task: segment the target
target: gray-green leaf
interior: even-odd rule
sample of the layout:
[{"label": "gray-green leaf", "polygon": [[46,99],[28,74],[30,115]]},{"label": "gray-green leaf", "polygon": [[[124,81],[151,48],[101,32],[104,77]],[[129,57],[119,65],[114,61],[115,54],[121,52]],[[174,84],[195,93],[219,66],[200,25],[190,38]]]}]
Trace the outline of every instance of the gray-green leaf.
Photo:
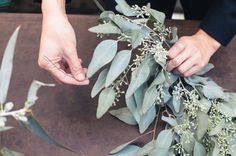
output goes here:
[{"label": "gray-green leaf", "polygon": [[18,27],[12,35],[9,40],[6,48],[4,54],[2,61],[0,73],[0,104],[3,104],[5,102],[7,95],[10,82],[12,71],[13,66],[13,62],[15,47],[18,34],[20,27]]},{"label": "gray-green leaf", "polygon": [[90,32],[102,34],[121,34],[121,30],[114,24],[110,21],[107,23],[98,25],[93,27],[89,29]]},{"label": "gray-green leaf", "polygon": [[202,91],[205,97],[209,98],[210,99],[222,98],[224,94],[223,89],[219,86],[213,81],[208,81],[203,87]]},{"label": "gray-green leaf", "polygon": [[131,51],[129,50],[123,50],[118,53],[117,54],[112,62],[111,66],[107,75],[106,82],[105,86],[107,87],[122,73],[127,67],[130,61],[131,55]]},{"label": "gray-green leaf", "polygon": [[164,24],[165,16],[165,14],[156,10],[149,8],[146,9],[155,20],[162,24]]},{"label": "gray-green leaf", "polygon": [[197,129],[197,139],[200,140],[206,133],[208,128],[209,118],[208,120],[208,115],[206,113],[199,111],[197,114],[197,121],[198,123],[197,126],[198,124]]},{"label": "gray-green leaf", "polygon": [[120,151],[114,154],[111,155],[114,156],[138,156],[136,155],[137,151],[141,148],[135,145],[128,145]]},{"label": "gray-green leaf", "polygon": [[136,14],[131,8],[128,3],[124,0],[115,0],[119,8],[119,9],[116,10],[119,11],[119,12],[124,14],[126,16],[136,16]]},{"label": "gray-green leaf", "polygon": [[97,113],[96,115],[98,119],[102,117],[108,110],[111,107],[115,100],[116,94],[113,88],[105,88],[101,93],[99,96],[99,100],[98,104]]},{"label": "gray-green leaf", "polygon": [[118,46],[117,41],[113,40],[104,40],[97,46],[95,50],[91,61],[88,68],[88,76],[89,78],[94,74],[101,68],[105,65],[109,63],[113,59],[116,54]]},{"label": "gray-green leaf", "polygon": [[152,106],[146,113],[141,116],[139,124],[139,131],[140,133],[144,133],[146,130],[154,120],[156,116],[156,110],[155,106]]},{"label": "gray-green leaf", "polygon": [[109,113],[122,121],[130,125],[137,125],[137,123],[135,119],[132,114],[127,107],[123,107],[125,108],[121,108],[116,110],[109,111]]},{"label": "gray-green leaf", "polygon": [[3,147],[0,151],[0,152],[2,155],[3,156],[26,156],[24,154],[11,150],[5,147]]},{"label": "gray-green leaf", "polygon": [[107,75],[109,70],[107,68],[105,69],[100,73],[96,82],[93,87],[92,91],[91,92],[91,97],[93,98],[105,87],[105,83]]}]

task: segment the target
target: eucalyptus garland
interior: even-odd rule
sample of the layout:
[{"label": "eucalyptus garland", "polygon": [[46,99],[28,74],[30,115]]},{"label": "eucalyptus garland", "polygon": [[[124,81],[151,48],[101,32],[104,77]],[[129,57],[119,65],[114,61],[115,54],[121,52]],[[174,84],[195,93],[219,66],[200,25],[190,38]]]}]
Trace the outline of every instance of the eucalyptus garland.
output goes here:
[{"label": "eucalyptus garland", "polygon": [[[185,156],[215,156],[236,155],[236,94],[232,93],[226,92],[210,78],[202,76],[214,67],[212,64],[208,64],[200,71],[189,77],[183,77],[173,72],[168,72],[165,67],[167,60],[168,50],[178,39],[176,27],[167,27],[164,25],[165,15],[157,10],[151,9],[150,4],[146,6],[140,7],[137,5],[129,6],[125,0],[116,0],[117,3],[116,10],[122,14],[116,14],[110,11],[105,11],[101,13],[99,20],[99,25],[90,28],[89,31],[95,33],[100,37],[112,34],[112,39],[105,39],[97,45],[88,69],[88,77],[93,76],[97,71],[101,71],[90,95],[94,97],[99,94],[97,113],[97,118],[100,118],[107,112],[124,122],[130,125],[137,125],[139,129],[140,133],[144,133],[139,137],[112,150],[110,154],[116,156],[172,156],[176,155]],[[153,135],[153,139],[142,147],[135,144],[136,139],[147,135]],[[109,109],[117,104],[120,98],[125,98],[126,103],[126,107],[121,108],[109,111]],[[157,135],[156,130],[159,118],[167,123],[164,129]],[[154,122],[156,123],[153,130],[146,132],[147,128]],[[121,45],[127,44],[126,48],[118,51]]]}]

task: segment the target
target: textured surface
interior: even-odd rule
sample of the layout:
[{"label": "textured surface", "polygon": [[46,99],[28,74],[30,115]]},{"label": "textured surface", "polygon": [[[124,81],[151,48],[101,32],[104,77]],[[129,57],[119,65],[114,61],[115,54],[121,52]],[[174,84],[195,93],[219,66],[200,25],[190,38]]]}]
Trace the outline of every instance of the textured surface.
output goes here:
[{"label": "textured surface", "polygon": [[[58,85],[53,88],[42,88],[39,93],[39,99],[37,103],[33,108],[35,115],[49,133],[56,139],[77,150],[82,152],[87,156],[106,156],[110,150],[116,146],[129,140],[139,135],[137,128],[132,126],[128,126],[108,115],[99,120],[95,119],[97,99],[91,99],[90,96],[91,85],[87,87],[64,86]],[[48,74],[37,66],[37,59],[40,37],[40,28],[41,16],[28,14],[0,14],[0,58],[2,58],[2,53],[11,34],[18,25],[22,26],[19,36],[16,48],[16,53],[14,61],[14,66],[13,77],[11,83],[10,92],[8,98],[15,102],[20,107],[25,100],[28,88],[33,79],[36,79],[45,82],[54,82]],[[19,126],[13,121],[10,122],[15,125],[15,129],[1,134],[0,146],[4,146],[26,154],[26,156],[74,156],[75,154],[62,150],[39,139]],[[216,67],[209,75],[223,87],[231,90],[236,91],[236,72],[235,70],[236,42],[235,38],[228,47],[219,50],[212,60]],[[87,29],[96,24],[96,17],[92,16],[80,16],[70,16],[69,18],[76,32],[78,43],[78,53],[83,58],[85,67],[89,62],[94,48],[99,41],[94,34],[89,33]],[[185,35],[191,35],[197,28],[199,22],[191,21],[167,21],[168,24],[178,26],[180,36]],[[95,82],[93,78],[92,84]],[[160,125],[158,129],[162,129]]]}]

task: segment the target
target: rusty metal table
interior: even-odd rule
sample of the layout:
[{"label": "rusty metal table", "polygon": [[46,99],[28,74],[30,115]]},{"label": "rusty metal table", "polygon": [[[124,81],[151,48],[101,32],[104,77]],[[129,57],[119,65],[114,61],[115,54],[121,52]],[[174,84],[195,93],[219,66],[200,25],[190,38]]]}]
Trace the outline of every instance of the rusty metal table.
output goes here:
[{"label": "rusty metal table", "polygon": [[[57,85],[55,88],[42,88],[39,93],[39,99],[37,103],[33,108],[35,114],[38,119],[51,135],[58,140],[75,149],[82,152],[87,156],[106,156],[110,150],[118,145],[127,141],[139,135],[137,128],[133,126],[129,126],[106,114],[102,119],[98,120],[95,118],[97,99],[90,99],[91,85],[82,87]],[[3,51],[11,34],[18,25],[22,25],[17,43],[14,64],[13,76],[10,87],[8,98],[16,103],[18,108],[22,105],[26,97],[28,88],[33,79],[45,82],[54,82],[47,72],[44,71],[37,66],[37,59],[40,40],[41,22],[41,15],[33,14],[0,14],[0,58],[2,58]],[[75,156],[76,154],[71,153],[50,145],[28,132],[14,121],[10,122],[15,125],[15,129],[0,134],[0,147],[5,146],[9,148],[26,154],[26,156]],[[216,67],[209,74],[212,78],[222,86],[227,89],[234,91],[236,90],[236,72],[235,67],[236,59],[236,39],[233,39],[228,46],[219,50],[214,56],[211,61]],[[77,36],[79,56],[84,59],[84,65],[87,66],[91,58],[93,50],[99,41],[94,34],[89,33],[87,29],[96,24],[97,16],[90,16],[70,15],[69,18],[75,30]],[[197,30],[198,25],[198,21],[166,21],[170,25],[176,25],[179,29],[179,35],[190,35]],[[94,83],[95,79],[92,79],[92,84]]]}]

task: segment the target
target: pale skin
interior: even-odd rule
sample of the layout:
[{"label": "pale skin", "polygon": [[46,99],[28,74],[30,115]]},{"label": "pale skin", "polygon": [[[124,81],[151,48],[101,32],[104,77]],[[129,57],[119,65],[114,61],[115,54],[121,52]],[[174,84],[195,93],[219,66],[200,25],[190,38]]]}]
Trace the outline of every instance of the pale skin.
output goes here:
[{"label": "pale skin", "polygon": [[[87,69],[82,67],[81,60],[78,56],[76,48],[76,37],[73,28],[69,22],[65,10],[65,0],[43,0],[42,5],[43,19],[41,39],[40,49],[38,62],[39,66],[48,71],[56,81],[62,84],[83,85],[88,85],[89,81],[86,75]],[[186,77],[190,76],[198,71],[208,63],[212,55],[218,50],[221,45],[216,40],[200,29],[194,35],[181,37],[177,42],[169,51],[168,58],[169,60],[165,68],[169,71],[175,70],[181,75]]]}]

